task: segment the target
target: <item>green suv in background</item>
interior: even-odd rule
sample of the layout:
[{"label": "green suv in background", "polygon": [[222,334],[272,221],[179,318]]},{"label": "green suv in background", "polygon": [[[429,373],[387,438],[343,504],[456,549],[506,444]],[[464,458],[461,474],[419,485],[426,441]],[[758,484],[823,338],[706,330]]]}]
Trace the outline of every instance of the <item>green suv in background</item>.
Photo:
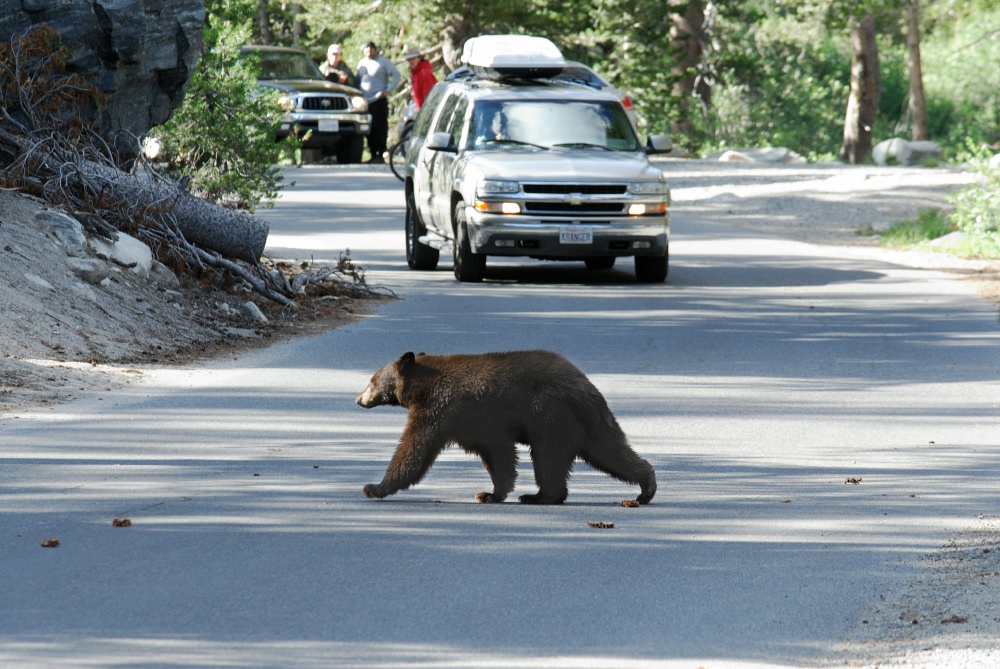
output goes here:
[{"label": "green suv in background", "polygon": [[366,102],[358,89],[327,81],[316,64],[306,52],[291,48],[249,45],[241,49],[242,54],[258,54],[260,65],[258,85],[279,91],[285,111],[277,139],[282,139],[294,132],[305,139],[302,147],[322,149],[325,155],[334,155],[340,164],[357,163],[361,161],[365,138],[370,132],[371,121]]}]

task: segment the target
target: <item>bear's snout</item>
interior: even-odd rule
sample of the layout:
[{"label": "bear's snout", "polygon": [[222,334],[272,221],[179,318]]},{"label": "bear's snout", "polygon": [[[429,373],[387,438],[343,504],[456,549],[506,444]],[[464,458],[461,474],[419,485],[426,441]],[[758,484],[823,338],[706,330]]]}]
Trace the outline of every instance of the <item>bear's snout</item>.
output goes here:
[{"label": "bear's snout", "polygon": [[364,408],[372,408],[379,405],[379,394],[373,383],[369,384],[356,399],[357,404]]}]

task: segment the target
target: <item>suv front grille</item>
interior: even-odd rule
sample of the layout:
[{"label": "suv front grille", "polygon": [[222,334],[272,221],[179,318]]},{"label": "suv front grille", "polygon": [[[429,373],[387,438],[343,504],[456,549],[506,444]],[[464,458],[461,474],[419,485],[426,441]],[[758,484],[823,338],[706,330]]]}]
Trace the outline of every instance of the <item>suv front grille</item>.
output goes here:
[{"label": "suv front grille", "polygon": [[539,184],[525,183],[521,185],[526,194],[571,194],[594,195],[625,195],[628,186],[624,184]]},{"label": "suv front grille", "polygon": [[585,213],[621,213],[625,207],[622,202],[585,202],[577,204],[573,204],[565,202],[538,202],[527,200],[525,203],[525,210],[529,212],[541,212],[550,213],[561,212],[574,214]]},{"label": "suv front grille", "polygon": [[317,95],[313,96],[301,96],[299,108],[303,110],[312,111],[342,111],[348,109],[348,101],[344,96],[322,95]]}]

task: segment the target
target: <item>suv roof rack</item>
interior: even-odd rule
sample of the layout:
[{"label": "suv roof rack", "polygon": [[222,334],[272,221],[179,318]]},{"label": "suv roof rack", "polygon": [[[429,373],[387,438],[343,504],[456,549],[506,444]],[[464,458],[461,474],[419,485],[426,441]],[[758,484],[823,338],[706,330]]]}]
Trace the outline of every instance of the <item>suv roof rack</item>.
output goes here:
[{"label": "suv roof rack", "polygon": [[492,35],[471,38],[465,43],[461,60],[478,76],[489,78],[513,77],[526,78],[544,78],[554,76],[562,72],[566,62],[557,46],[546,38],[522,35]]}]

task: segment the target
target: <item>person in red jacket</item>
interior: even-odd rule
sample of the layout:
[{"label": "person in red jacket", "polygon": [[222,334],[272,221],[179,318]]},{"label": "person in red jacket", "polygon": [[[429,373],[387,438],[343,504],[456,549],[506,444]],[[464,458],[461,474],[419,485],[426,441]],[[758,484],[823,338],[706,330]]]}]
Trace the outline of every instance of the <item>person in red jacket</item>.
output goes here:
[{"label": "person in red jacket", "polygon": [[411,71],[411,80],[412,96],[418,110],[419,109],[430,90],[438,81],[432,70],[431,63],[424,59],[419,49],[415,47],[409,47],[404,54]]}]

